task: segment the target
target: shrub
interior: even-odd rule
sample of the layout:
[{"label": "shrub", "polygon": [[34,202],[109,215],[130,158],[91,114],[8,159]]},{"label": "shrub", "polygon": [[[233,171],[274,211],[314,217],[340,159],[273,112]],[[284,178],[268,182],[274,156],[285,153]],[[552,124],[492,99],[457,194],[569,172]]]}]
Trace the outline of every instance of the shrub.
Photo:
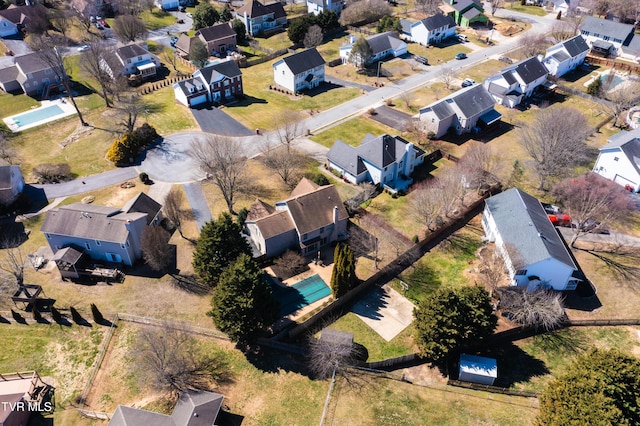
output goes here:
[{"label": "shrub", "polygon": [[430,130],[427,134],[427,138],[430,140],[434,140],[436,139],[436,135],[435,132],[431,131]]},{"label": "shrub", "polygon": [[60,323],[62,320],[62,316],[58,309],[51,305],[50,312],[53,319],[56,323]]},{"label": "shrub", "polygon": [[113,162],[114,164],[119,165],[129,163],[131,158],[134,156],[133,150],[134,146],[133,147],[134,142],[132,138],[131,134],[125,134],[119,139],[114,140],[112,145],[107,154],[108,160]]},{"label": "shrub", "polygon": [[98,324],[102,324],[104,322],[104,318],[102,314],[99,310],[96,305],[92,303],[90,306],[94,322]]},{"label": "shrub", "polygon": [[593,82],[588,85],[586,93],[593,96],[597,96],[600,92],[602,84],[602,82],[600,78],[595,78]]},{"label": "shrub", "polygon": [[70,307],[70,310],[73,321],[77,324],[84,322],[84,320],[82,316],[80,314],[74,307]]},{"label": "shrub", "polygon": [[149,184],[150,180],[150,179],[147,173],[145,172],[141,172],[139,175],[139,177],[140,181],[144,184]]},{"label": "shrub", "polygon": [[236,219],[241,228],[244,228],[245,222],[247,217],[250,211],[246,208],[242,208],[238,213]]},{"label": "shrub", "polygon": [[368,113],[370,115],[375,115],[376,113],[376,112],[375,108],[369,108]]},{"label": "shrub", "polygon": [[148,123],[144,123],[144,124],[136,129],[133,133],[133,137],[139,149],[145,148],[150,144],[156,140],[159,136],[157,132],[154,127],[150,126]]},{"label": "shrub", "polygon": [[330,185],[328,184],[330,183],[328,179],[323,173],[317,172],[310,172],[305,175],[308,179],[320,186]]},{"label": "shrub", "polygon": [[72,179],[70,165],[65,163],[53,164],[44,163],[46,164],[41,164],[35,167],[32,172],[35,178],[38,183],[57,183]]},{"label": "shrub", "polygon": [[418,235],[414,235],[412,238],[412,242],[416,244],[419,242],[419,238]]}]

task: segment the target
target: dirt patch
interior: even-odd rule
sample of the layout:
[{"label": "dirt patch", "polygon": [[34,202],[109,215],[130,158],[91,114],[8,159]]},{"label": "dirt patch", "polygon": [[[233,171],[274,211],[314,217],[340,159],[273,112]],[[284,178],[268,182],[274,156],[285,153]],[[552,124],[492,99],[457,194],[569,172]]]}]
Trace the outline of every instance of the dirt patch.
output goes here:
[{"label": "dirt patch", "polygon": [[84,137],[91,135],[95,127],[89,126],[78,126],[74,132],[66,138],[59,144],[62,149]]}]

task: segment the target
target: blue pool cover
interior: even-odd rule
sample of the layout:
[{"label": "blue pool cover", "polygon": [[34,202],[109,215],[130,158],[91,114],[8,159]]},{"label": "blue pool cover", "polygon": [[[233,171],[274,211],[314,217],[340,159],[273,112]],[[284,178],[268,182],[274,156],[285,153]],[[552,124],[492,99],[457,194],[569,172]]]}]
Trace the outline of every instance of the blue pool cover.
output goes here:
[{"label": "blue pool cover", "polygon": [[317,274],[298,282],[292,286],[283,287],[272,282],[272,288],[274,296],[281,304],[280,315],[286,316],[310,304],[330,295],[331,295],[331,290]]}]

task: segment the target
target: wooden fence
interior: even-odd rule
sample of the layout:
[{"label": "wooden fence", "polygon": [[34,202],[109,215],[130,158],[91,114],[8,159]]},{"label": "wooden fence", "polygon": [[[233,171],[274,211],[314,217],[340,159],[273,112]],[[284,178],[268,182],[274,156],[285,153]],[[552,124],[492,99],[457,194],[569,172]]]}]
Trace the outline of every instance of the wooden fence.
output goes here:
[{"label": "wooden fence", "polygon": [[89,410],[78,408],[77,411],[84,417],[92,419],[105,420],[109,420],[111,419],[109,414],[108,413]]},{"label": "wooden fence", "polygon": [[105,356],[116,327],[117,327],[118,317],[119,319],[117,312],[114,317],[110,327],[104,339],[101,347],[97,357],[95,361],[89,378],[84,388],[79,401],[81,404],[85,404],[86,399],[88,395],[92,385],[97,375]]},{"label": "wooden fence", "polygon": [[618,70],[629,71],[637,73],[640,73],[640,65],[632,63],[627,62],[623,62],[608,58],[599,57],[591,55],[588,55],[586,59],[589,63],[602,65],[606,67],[611,67]]},{"label": "wooden fence", "polygon": [[522,391],[506,388],[488,385],[473,383],[449,379],[446,385],[460,387],[470,389],[502,394],[514,396],[518,396],[532,398],[537,398],[540,393]]}]

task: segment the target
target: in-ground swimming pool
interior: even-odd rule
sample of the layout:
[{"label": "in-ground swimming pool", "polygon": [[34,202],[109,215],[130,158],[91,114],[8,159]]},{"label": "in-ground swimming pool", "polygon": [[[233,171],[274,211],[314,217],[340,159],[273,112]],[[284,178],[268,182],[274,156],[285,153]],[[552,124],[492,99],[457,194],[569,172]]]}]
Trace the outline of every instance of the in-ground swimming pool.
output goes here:
[{"label": "in-ground swimming pool", "polygon": [[[624,81],[621,77],[614,73],[613,74],[610,86],[607,88],[610,90],[614,88],[620,84]],[[602,75],[600,78],[601,82],[604,83],[610,78],[611,74],[612,73],[607,73],[609,74]]]},{"label": "in-ground swimming pool", "polygon": [[23,127],[48,118],[65,113],[58,105],[51,105],[46,107],[41,108],[11,117],[11,118],[15,123],[18,127]]}]

